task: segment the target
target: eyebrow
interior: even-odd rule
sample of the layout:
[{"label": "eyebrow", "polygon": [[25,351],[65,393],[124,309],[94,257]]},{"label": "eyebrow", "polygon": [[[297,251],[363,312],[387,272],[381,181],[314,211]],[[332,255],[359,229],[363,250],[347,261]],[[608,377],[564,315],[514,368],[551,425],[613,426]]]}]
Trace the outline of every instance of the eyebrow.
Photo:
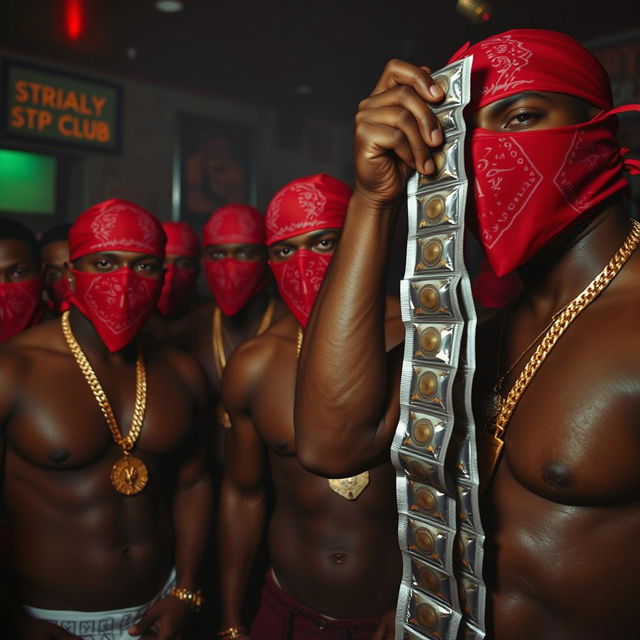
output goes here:
[{"label": "eyebrow", "polygon": [[489,113],[493,116],[516,103],[522,100],[525,100],[531,98],[538,98],[551,103],[551,99],[547,96],[539,92],[533,91],[525,91],[499,100],[489,106]]}]

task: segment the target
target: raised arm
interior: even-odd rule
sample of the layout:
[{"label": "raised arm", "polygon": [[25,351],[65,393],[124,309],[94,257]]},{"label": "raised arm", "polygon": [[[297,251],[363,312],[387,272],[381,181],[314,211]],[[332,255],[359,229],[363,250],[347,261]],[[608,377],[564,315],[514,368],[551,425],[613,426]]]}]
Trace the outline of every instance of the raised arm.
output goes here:
[{"label": "raised arm", "polygon": [[263,534],[266,514],[266,502],[264,484],[265,454],[264,445],[251,420],[250,399],[254,390],[253,377],[257,378],[256,370],[260,366],[251,343],[242,346],[234,353],[225,370],[223,381],[223,400],[233,425],[227,432],[225,446],[225,465],[220,498],[218,531],[221,580],[221,629],[242,628],[241,611],[253,562]]},{"label": "raised arm", "polygon": [[443,97],[442,90],[432,80],[427,70],[396,60],[389,62],[371,96],[360,103],[356,121],[355,150],[356,186],[349,205],[340,243],[322,287],[305,334],[298,372],[295,413],[296,445],[301,463],[311,471],[328,475],[351,475],[387,453],[399,414],[398,393],[401,354],[399,348],[389,352],[389,335],[385,335],[385,286],[390,248],[399,203],[408,177],[414,169],[431,174],[435,167],[429,149],[441,145],[443,138],[437,120],[427,103],[438,103]]}]

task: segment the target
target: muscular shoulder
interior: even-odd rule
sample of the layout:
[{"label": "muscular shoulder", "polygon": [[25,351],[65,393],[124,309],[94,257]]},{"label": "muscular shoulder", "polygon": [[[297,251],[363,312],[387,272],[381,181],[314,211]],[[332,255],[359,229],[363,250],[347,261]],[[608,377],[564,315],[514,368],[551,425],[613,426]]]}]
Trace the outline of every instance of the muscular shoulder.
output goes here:
[{"label": "muscular shoulder", "polygon": [[297,332],[297,323],[290,314],[278,321],[262,334],[245,342],[234,351],[225,369],[223,380],[223,401],[226,406],[237,409],[248,408],[251,396],[255,394],[264,375],[277,375],[278,367],[282,365],[283,361],[295,357],[295,348]]},{"label": "muscular shoulder", "polygon": [[206,376],[200,364],[189,354],[165,342],[160,341],[149,333],[145,337],[145,344],[149,352],[153,354],[154,360],[161,366],[171,369],[171,375],[175,376],[189,388],[189,389],[196,397],[201,398],[206,395],[208,387]]}]

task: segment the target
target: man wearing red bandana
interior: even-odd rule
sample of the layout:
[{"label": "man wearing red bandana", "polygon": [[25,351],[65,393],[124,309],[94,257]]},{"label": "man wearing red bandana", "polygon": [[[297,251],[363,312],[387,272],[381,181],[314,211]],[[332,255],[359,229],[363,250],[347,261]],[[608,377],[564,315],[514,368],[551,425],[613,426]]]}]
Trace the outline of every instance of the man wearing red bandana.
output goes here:
[{"label": "man wearing red bandana", "polygon": [[[640,236],[629,216],[624,168],[637,172],[639,163],[628,158],[616,141],[609,80],[598,61],[576,41],[560,32],[513,30],[463,48],[453,59],[473,54],[471,105],[467,108],[469,169],[473,183],[467,214],[496,277],[517,269],[524,289],[514,304],[479,330],[475,396],[483,481],[486,543],[485,578],[490,590],[489,637],[499,640],[630,638],[640,635],[640,613],[636,588],[640,557],[634,550],[640,531],[640,421],[640,338],[638,332],[640,258],[635,250]],[[355,143],[357,185],[348,210],[341,243],[310,320],[300,362],[296,402],[296,433],[300,457],[309,469],[333,475],[352,473],[388,449],[399,415],[398,399],[393,393],[400,350],[385,354],[381,294],[394,222],[410,172],[435,173],[432,151],[443,144],[443,135],[430,106],[441,102],[444,94],[427,69],[396,60],[388,64],[372,94],[359,105]],[[639,110],[637,104],[618,109]]]},{"label": "man wearing red bandana", "polygon": [[44,311],[41,301],[42,281],[40,275],[40,263],[36,238],[30,230],[23,225],[12,220],[0,220],[0,343],[3,343],[39,321]]},{"label": "man wearing red bandana", "polygon": [[64,275],[64,265],[69,259],[68,241],[67,236],[71,224],[63,224],[52,227],[45,231],[40,239],[39,244],[43,273],[43,281],[46,304],[50,317],[59,315],[69,307],[67,299],[68,282]]},{"label": "man wearing red bandana", "polygon": [[[220,530],[222,602],[222,635],[256,640],[311,639],[391,640],[393,633],[394,610],[401,570],[397,533],[394,471],[387,455],[358,470],[354,477],[331,480],[305,471],[297,456],[293,420],[293,410],[298,352],[311,310],[340,237],[351,190],[343,183],[325,174],[296,179],[277,192],[266,213],[266,233],[270,266],[289,313],[260,337],[250,340],[235,351],[225,374],[222,397],[233,421],[226,440],[225,470],[220,503]],[[244,628],[241,613],[251,567],[265,525],[268,477],[274,482],[275,506],[269,525],[269,549],[272,566],[267,575],[260,607],[249,631]],[[390,304],[388,325],[402,335],[397,305]]]},{"label": "man wearing red bandana", "polygon": [[12,590],[22,603],[21,638],[102,638],[113,640],[131,637],[174,639],[181,637],[193,605],[200,602],[198,568],[208,535],[208,517],[212,497],[203,424],[206,382],[198,365],[189,357],[140,332],[155,308],[162,283],[165,236],[159,223],[149,212],[124,200],[107,200],[81,213],[69,232],[70,261],[65,267],[71,310],[14,338],[0,351],[0,421],[5,448],[2,469],[5,505],[13,530],[11,555],[16,577]]},{"label": "man wearing red bandana", "polygon": [[171,341],[198,360],[207,373],[213,395],[218,404],[217,421],[220,426],[228,427],[228,417],[219,401],[222,373],[233,350],[249,338],[262,332],[284,314],[284,305],[273,294],[268,285],[268,272],[264,242],[264,216],[257,208],[241,204],[229,204],[213,212],[203,230],[203,266],[207,284],[214,301],[200,307],[184,319],[175,323],[171,330]]},{"label": "man wearing red bandana", "polygon": [[201,249],[199,238],[190,226],[184,222],[163,222],[162,226],[167,239],[165,247],[165,266],[164,282],[158,302],[158,310],[165,319],[173,321],[183,316],[193,307],[197,293],[197,283],[199,262]]}]

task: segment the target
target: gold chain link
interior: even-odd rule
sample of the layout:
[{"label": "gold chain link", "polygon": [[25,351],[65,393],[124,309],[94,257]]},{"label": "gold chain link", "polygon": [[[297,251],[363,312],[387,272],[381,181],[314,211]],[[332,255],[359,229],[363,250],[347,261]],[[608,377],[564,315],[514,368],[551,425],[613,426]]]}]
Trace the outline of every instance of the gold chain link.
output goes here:
[{"label": "gold chain link", "polygon": [[128,436],[123,436],[120,430],[112,408],[104,390],[87,358],[72,332],[69,320],[69,310],[62,313],[61,320],[62,330],[68,346],[87,382],[103,414],[115,441],[122,449],[125,455],[132,450],[140,434],[144,419],[146,408],[147,383],[145,366],[141,347],[139,350],[136,362],[136,386],[134,410],[131,427]]},{"label": "gold chain link", "polygon": [[583,291],[562,310],[543,337],[539,345],[519,375],[504,401],[495,422],[493,433],[497,438],[501,438],[518,403],[536,373],[559,339],[577,316],[603,291],[614,278],[630,257],[640,242],[640,223],[633,220],[631,230],[624,243],[605,267]]}]

